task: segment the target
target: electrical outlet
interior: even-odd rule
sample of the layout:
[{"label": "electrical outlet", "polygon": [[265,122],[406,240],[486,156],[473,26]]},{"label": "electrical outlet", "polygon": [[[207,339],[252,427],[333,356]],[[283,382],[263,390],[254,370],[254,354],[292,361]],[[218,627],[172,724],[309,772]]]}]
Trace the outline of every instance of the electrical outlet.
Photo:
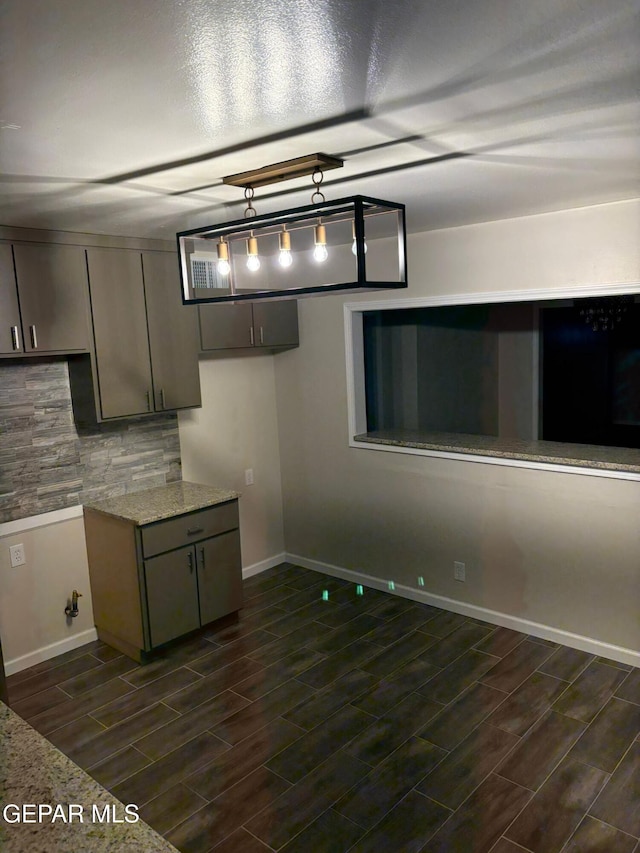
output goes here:
[{"label": "electrical outlet", "polygon": [[24,544],[20,543],[9,547],[10,555],[11,567],[18,567],[24,565],[26,562]]},{"label": "electrical outlet", "polygon": [[253,470],[254,469],[250,468],[245,470],[245,485],[253,485],[254,483],[254,475]]},{"label": "electrical outlet", "polygon": [[454,563],[454,579],[458,581],[464,582],[466,579],[466,570],[465,563],[456,561]]}]

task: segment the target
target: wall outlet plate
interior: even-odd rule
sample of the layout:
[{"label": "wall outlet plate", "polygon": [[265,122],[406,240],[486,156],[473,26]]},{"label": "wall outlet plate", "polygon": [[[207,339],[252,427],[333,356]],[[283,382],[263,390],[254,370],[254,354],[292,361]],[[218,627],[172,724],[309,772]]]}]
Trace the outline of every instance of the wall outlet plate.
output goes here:
[{"label": "wall outlet plate", "polygon": [[26,558],[24,544],[20,543],[9,547],[10,555],[11,567],[18,567],[24,565],[26,562]]},{"label": "wall outlet plate", "polygon": [[458,581],[464,582],[466,579],[466,570],[465,563],[456,561],[454,563],[454,579]]}]

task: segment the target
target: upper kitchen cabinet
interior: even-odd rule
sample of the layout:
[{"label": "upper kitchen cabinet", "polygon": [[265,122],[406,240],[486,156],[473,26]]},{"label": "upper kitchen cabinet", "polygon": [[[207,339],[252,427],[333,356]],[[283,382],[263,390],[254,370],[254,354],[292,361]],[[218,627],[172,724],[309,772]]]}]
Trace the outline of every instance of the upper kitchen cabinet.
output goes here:
[{"label": "upper kitchen cabinet", "polygon": [[0,355],[7,356],[76,353],[88,352],[90,345],[87,275],[84,249],[77,246],[38,244],[2,243],[0,247],[0,304],[2,323],[0,334]]},{"label": "upper kitchen cabinet", "polygon": [[182,302],[176,255],[164,252],[142,252],[142,263],[154,392],[154,403],[156,411],[201,406],[201,399],[198,360],[198,320],[196,306],[185,306]]},{"label": "upper kitchen cabinet", "polygon": [[219,351],[250,348],[274,350],[294,347],[299,345],[297,300],[209,305],[199,305],[200,345],[202,352]]},{"label": "upper kitchen cabinet", "polygon": [[88,420],[87,403],[99,421],[173,410],[201,405],[198,364],[197,315],[194,306],[182,306],[177,261],[174,253],[93,247],[86,249],[94,335],[91,371],[84,360],[70,361],[70,375],[77,420]]}]

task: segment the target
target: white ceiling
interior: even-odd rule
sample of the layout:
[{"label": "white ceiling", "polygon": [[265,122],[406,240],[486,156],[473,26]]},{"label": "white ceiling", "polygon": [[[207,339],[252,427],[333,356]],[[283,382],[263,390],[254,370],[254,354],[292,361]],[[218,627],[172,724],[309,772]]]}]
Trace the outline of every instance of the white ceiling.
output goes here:
[{"label": "white ceiling", "polygon": [[[171,238],[177,231],[242,217],[243,190],[221,185],[222,176],[319,151],[346,158],[344,168],[327,173],[323,189],[328,200],[358,193],[406,203],[409,230],[431,229],[640,196],[640,8],[637,0],[0,0],[0,224]],[[309,203],[312,186],[308,178],[255,191],[257,213]]]}]

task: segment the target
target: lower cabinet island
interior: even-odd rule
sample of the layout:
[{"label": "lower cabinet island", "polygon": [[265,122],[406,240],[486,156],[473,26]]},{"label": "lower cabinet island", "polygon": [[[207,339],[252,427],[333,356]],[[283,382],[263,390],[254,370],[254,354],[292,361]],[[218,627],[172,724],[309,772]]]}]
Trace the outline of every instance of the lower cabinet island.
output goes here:
[{"label": "lower cabinet island", "polygon": [[86,504],[83,511],[95,625],[100,639],[140,662],[144,662],[157,647],[239,610],[243,598],[238,505],[239,493],[182,481],[160,487]]}]

